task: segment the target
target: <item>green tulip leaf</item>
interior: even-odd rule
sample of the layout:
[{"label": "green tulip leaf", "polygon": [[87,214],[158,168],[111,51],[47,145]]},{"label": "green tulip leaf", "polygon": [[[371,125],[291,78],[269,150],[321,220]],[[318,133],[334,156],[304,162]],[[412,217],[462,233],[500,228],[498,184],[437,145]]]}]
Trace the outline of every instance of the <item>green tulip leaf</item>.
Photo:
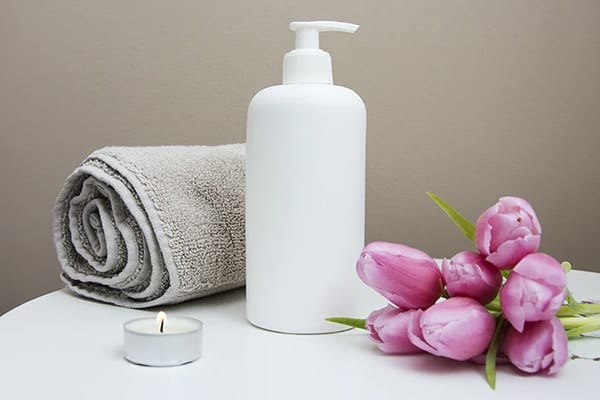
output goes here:
[{"label": "green tulip leaf", "polygon": [[490,387],[495,391],[496,381],[496,360],[497,352],[499,347],[502,330],[504,326],[505,321],[501,313],[496,320],[496,328],[493,337],[486,354],[485,363],[485,369],[487,381]]},{"label": "green tulip leaf", "polygon": [[349,318],[343,317],[329,317],[331,318],[326,318],[326,320],[332,322],[341,324],[353,327],[362,329],[366,329],[366,320],[364,319]]},{"label": "green tulip leaf", "polygon": [[425,192],[431,199],[441,210],[445,212],[452,221],[463,233],[469,240],[474,241],[475,226],[467,219],[455,209],[446,202],[432,192]]}]

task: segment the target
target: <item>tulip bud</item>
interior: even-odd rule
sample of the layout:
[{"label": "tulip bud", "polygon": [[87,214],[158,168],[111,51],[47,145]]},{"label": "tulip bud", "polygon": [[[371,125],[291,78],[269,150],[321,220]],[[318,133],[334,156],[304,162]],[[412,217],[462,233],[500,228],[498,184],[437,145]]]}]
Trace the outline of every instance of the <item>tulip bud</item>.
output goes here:
[{"label": "tulip bud", "polygon": [[448,294],[453,297],[460,296],[473,298],[482,304],[486,304],[493,300],[497,294],[502,282],[502,276],[498,269],[484,259],[486,258],[481,254],[469,251],[464,251],[453,256],[450,260],[444,259],[442,263],[442,273]]},{"label": "tulip bud", "polygon": [[412,344],[408,337],[408,327],[411,316],[415,311],[413,310],[404,311],[392,306],[387,306],[383,308],[372,312],[366,320],[366,327],[370,334],[370,338],[376,343],[382,352],[390,354],[408,354],[420,352],[421,350]]},{"label": "tulip bud", "polygon": [[547,320],[551,319],[557,312],[563,303],[566,296],[567,281],[565,273],[560,263],[551,256],[541,253],[535,253],[526,256],[517,264],[500,290],[500,302],[503,313],[506,318],[517,331],[522,332],[525,322]]},{"label": "tulip bud", "polygon": [[544,372],[548,374],[554,374],[566,363],[568,356],[568,339],[561,323],[555,316],[550,320],[525,323],[523,331],[519,332],[511,326],[508,327],[503,338],[503,351],[507,356],[513,365],[525,372],[529,373]]},{"label": "tulip bud", "polygon": [[526,255],[538,251],[541,239],[541,227],[533,208],[526,200],[515,197],[502,197],[498,202],[487,210],[477,219],[475,227],[475,239],[476,245],[480,252],[486,256],[486,260],[500,269],[510,269]]},{"label": "tulip bud", "polygon": [[453,297],[430,307],[426,311],[419,310],[414,313],[410,322],[408,333],[410,341],[419,348],[434,355],[462,361],[478,356],[486,350],[493,336],[495,328],[495,320],[489,312],[479,303],[471,298],[461,297]]},{"label": "tulip bud", "polygon": [[359,277],[366,284],[381,294],[393,304],[404,309],[426,308],[435,303],[442,293],[442,280],[441,274],[434,260],[424,252],[404,245],[384,242],[373,242],[366,246],[362,252],[356,266]]}]

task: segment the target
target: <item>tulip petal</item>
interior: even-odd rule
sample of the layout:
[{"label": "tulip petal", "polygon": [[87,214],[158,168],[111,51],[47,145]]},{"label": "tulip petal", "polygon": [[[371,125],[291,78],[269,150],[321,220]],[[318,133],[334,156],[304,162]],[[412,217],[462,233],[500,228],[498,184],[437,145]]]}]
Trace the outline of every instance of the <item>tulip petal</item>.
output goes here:
[{"label": "tulip petal", "polygon": [[441,296],[441,273],[433,259],[415,259],[399,255],[383,252],[377,253],[364,250],[357,264],[358,274],[361,280],[381,294],[398,307],[408,309],[425,308],[433,304]]},{"label": "tulip petal", "polygon": [[556,312],[564,299],[559,296],[560,302],[557,307],[552,304],[556,304],[555,295],[553,288],[532,280],[522,279],[522,290],[520,298],[520,308],[526,321],[537,321],[550,319]]},{"label": "tulip petal", "polygon": [[378,319],[381,316],[386,313],[393,311],[396,308],[388,305],[388,306],[374,311],[370,313],[365,322],[365,326],[369,333],[371,338],[372,339],[377,342],[381,342],[382,341],[380,337],[376,328],[376,323]]},{"label": "tulip petal", "polygon": [[522,238],[506,241],[500,245],[496,252],[493,253],[486,257],[486,260],[500,269],[510,269],[525,256],[536,251],[539,247],[541,239],[540,236],[529,235]]},{"label": "tulip petal", "polygon": [[512,274],[500,290],[500,301],[502,310],[505,317],[518,332],[522,332],[525,321],[523,312],[521,310],[521,305],[520,301],[523,288],[523,278],[517,275]]},{"label": "tulip petal", "polygon": [[553,374],[557,372],[567,361],[568,357],[568,338],[564,329],[559,319],[555,317],[551,320],[552,328],[552,347],[554,362],[548,370],[548,374]]},{"label": "tulip petal", "polygon": [[545,322],[539,322],[527,323],[522,332],[518,332],[513,328],[509,327],[505,335],[503,343],[504,349],[512,364],[522,371],[529,373],[535,373],[543,369],[542,362],[545,356],[551,352],[551,342],[549,336],[545,334]]},{"label": "tulip petal", "polygon": [[374,253],[386,253],[396,255],[401,255],[410,258],[417,259],[430,260],[434,261],[428,254],[422,251],[403,244],[380,241],[376,241],[368,244],[363,250],[363,252]]},{"label": "tulip petal", "polygon": [[434,355],[457,360],[465,360],[470,359],[482,353],[487,348],[494,333],[495,321],[483,306],[473,299],[462,297],[454,297],[434,305],[425,311],[418,311],[411,317],[408,333],[410,341],[419,348]]},{"label": "tulip petal", "polygon": [[526,256],[516,265],[500,292],[500,298],[501,306],[505,316],[518,331],[522,332],[524,321],[534,321],[547,320],[553,317],[562,305],[566,296],[566,274],[559,262],[552,257],[542,253],[534,253]]},{"label": "tulip petal", "polygon": [[478,249],[482,254],[486,255],[490,255],[491,233],[492,228],[488,221],[491,217],[499,212],[499,205],[498,203],[485,210],[480,216],[477,220],[475,226],[475,242]]},{"label": "tulip petal", "polygon": [[424,341],[437,350],[438,355],[457,360],[467,360],[485,351],[493,335],[495,326],[495,320],[482,305],[473,299],[465,297],[454,297],[436,304],[425,311],[420,321]]},{"label": "tulip petal", "polygon": [[389,354],[411,354],[420,353],[422,349],[420,349],[408,342],[408,344],[400,343],[388,343],[384,342],[382,343],[377,343],[378,348],[384,353]]},{"label": "tulip petal", "polygon": [[507,196],[499,199],[499,201],[504,211],[505,210],[516,209],[520,209],[526,212],[531,217],[536,234],[541,234],[542,232],[541,226],[538,219],[536,214],[531,204],[524,199],[517,197]]},{"label": "tulip petal", "polygon": [[409,320],[408,336],[411,343],[422,350],[434,355],[439,356],[438,351],[427,343],[424,339],[423,334],[421,323],[421,319],[423,314],[423,310],[416,310],[412,315],[410,321]]},{"label": "tulip petal", "polygon": [[540,241],[541,227],[533,209],[526,200],[515,197],[502,197],[498,202],[487,210],[478,218],[475,229],[476,246],[482,254],[488,256],[487,260],[500,269],[510,269],[526,255],[537,251]]},{"label": "tulip petal", "polygon": [[492,227],[491,234],[492,236],[490,246],[490,251],[493,252],[497,251],[501,244],[510,239],[511,234],[515,229],[519,227],[519,222],[517,222],[517,216],[511,212],[506,214],[496,214],[490,218],[489,223]]},{"label": "tulip petal", "polygon": [[549,351],[549,353],[543,356],[540,361],[539,364],[539,370],[545,370],[551,366],[553,362],[553,355],[551,351]]},{"label": "tulip petal", "polygon": [[485,260],[484,256],[478,253],[467,251],[463,251],[458,253],[449,260],[445,259],[442,262],[442,273],[448,294],[453,297],[460,296],[470,297],[478,301],[482,304],[486,304],[495,298],[502,282],[502,276],[498,269]]},{"label": "tulip petal", "polygon": [[[533,234],[530,228],[529,228],[525,226],[519,226],[512,230],[509,234],[507,238],[507,240],[513,240]],[[526,217],[521,217],[524,218]]]},{"label": "tulip petal", "polygon": [[398,310],[395,312],[389,312],[379,317],[375,324],[382,342],[378,346],[383,352],[392,354],[408,354],[420,352],[421,350],[412,344],[408,338],[408,329],[412,314],[416,311],[413,310],[405,311]]},{"label": "tulip petal", "polygon": [[385,307],[371,312],[365,322],[365,327],[369,332],[371,340],[379,347],[382,352],[389,354],[412,354],[422,351],[412,344],[408,337],[408,328],[411,317],[414,310],[405,311],[389,305]]},{"label": "tulip petal", "polygon": [[518,274],[528,279],[537,281],[543,284],[554,287],[566,287],[567,283],[567,279],[566,274],[560,263],[555,258],[543,253],[535,253],[523,258],[515,268]]},{"label": "tulip petal", "polygon": [[[559,262],[552,257],[542,253],[536,253],[525,256],[517,265],[511,275],[519,276],[523,283],[519,296],[520,312],[523,313],[525,321],[536,321],[549,319],[554,316],[563,303],[566,296],[566,274]],[[508,281],[512,280],[510,276]]]},{"label": "tulip petal", "polygon": [[509,326],[505,334],[503,341],[503,350],[513,365],[524,372],[531,373],[544,372],[550,374],[556,373],[566,362],[568,353],[567,344],[567,336],[558,318],[554,317],[550,320],[534,322],[527,322],[522,333],[517,332],[514,328]]}]

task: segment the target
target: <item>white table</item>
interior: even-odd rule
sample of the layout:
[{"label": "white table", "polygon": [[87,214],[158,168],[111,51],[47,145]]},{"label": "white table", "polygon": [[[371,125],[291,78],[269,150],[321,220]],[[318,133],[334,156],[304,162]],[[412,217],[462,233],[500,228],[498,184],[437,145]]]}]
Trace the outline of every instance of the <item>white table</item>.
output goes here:
[{"label": "white table", "polygon": [[[156,310],[146,311],[127,309],[85,300],[62,290],[39,297],[0,317],[0,399],[158,399],[171,400],[188,398],[205,399],[406,399],[410,398],[437,399],[536,398],[540,399],[597,398],[600,361],[572,360],[555,377],[531,376],[519,373],[509,366],[499,367],[496,392],[489,390],[481,366],[436,358],[428,355],[388,356],[380,353],[362,330],[353,330],[338,334],[318,335],[284,335],[257,329],[245,320],[244,290],[237,290],[175,306],[165,307],[166,312],[192,316],[205,321],[203,358],[191,364],[176,367],[156,368],[133,365],[121,358],[122,322],[135,317],[155,315]],[[578,298],[600,298],[600,274],[573,270],[569,275],[570,287]],[[588,338],[569,343],[571,351],[579,355],[600,356],[600,339]]]}]

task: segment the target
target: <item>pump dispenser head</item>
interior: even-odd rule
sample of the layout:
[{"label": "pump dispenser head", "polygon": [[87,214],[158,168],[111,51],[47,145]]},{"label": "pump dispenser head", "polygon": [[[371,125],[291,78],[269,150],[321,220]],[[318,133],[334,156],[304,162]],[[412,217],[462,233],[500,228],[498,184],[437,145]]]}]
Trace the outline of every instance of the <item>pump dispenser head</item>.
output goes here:
[{"label": "pump dispenser head", "polygon": [[331,58],[329,54],[319,48],[319,33],[335,31],[349,33],[353,33],[357,30],[359,26],[354,24],[342,22],[330,21],[312,21],[308,22],[290,22],[290,29],[296,32],[296,49],[285,54],[283,61],[283,84],[309,83],[333,84]]}]

